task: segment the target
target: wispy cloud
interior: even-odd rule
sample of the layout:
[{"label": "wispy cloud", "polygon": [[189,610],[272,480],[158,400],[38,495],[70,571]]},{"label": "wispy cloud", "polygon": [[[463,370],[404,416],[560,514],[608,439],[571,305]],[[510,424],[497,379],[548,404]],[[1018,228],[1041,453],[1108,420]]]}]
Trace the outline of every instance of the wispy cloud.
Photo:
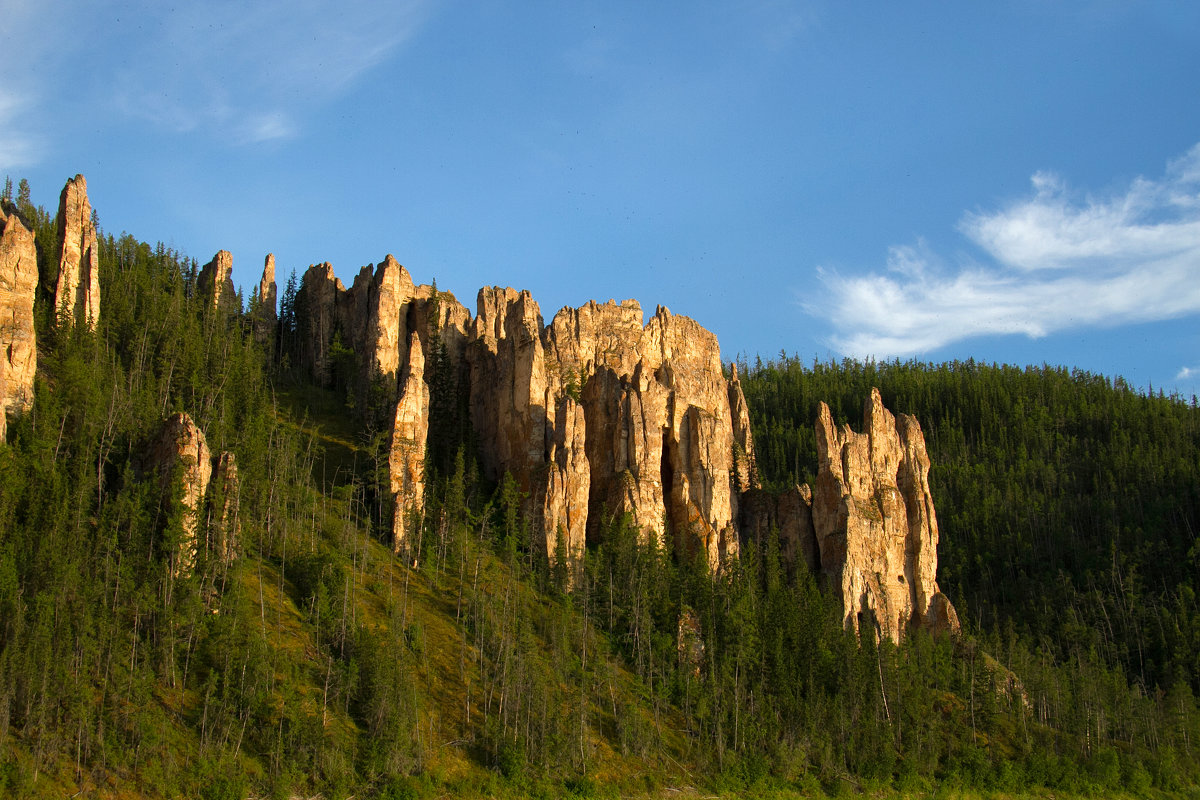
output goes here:
[{"label": "wispy cloud", "polygon": [[1200,367],[1188,367],[1186,366],[1181,368],[1175,377],[1175,381],[1180,381],[1200,377]]},{"label": "wispy cloud", "polygon": [[834,327],[833,346],[855,356],[903,356],[927,351],[973,336],[1020,333],[1033,338],[1072,328],[1100,327],[1167,319],[1200,312],[1200,143],[1170,165],[1160,180],[1138,178],[1123,192],[1103,198],[1076,196],[1060,178],[1044,173],[1034,174],[1032,195],[999,211],[968,213],[958,228],[987,255],[981,262],[947,265],[924,245],[892,247],[884,271],[853,277],[823,270],[821,274],[828,296],[807,308],[813,314],[826,317]]},{"label": "wispy cloud", "polygon": [[249,5],[228,0],[198,4],[178,4],[173,8],[152,2],[127,11],[123,22],[111,23],[124,55],[115,67],[112,85],[118,105],[126,112],[176,132],[209,129],[236,142],[258,142],[294,136],[304,113],[330,99],[392,54],[415,34],[427,16],[429,3],[423,0],[388,3],[348,0],[334,9],[315,0],[274,0]]}]

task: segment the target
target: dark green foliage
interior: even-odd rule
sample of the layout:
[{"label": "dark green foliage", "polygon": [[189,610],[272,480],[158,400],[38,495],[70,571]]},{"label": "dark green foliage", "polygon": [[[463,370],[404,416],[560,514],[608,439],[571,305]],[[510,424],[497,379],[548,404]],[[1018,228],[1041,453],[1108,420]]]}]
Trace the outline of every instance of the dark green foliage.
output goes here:
[{"label": "dark green foliage", "polygon": [[861,407],[872,386],[878,386],[889,409],[919,418],[933,463],[931,478],[941,529],[939,583],[981,629],[1014,626],[1017,631],[1056,642],[1059,659],[1093,652],[1150,691],[1185,675],[1194,692],[1200,688],[1200,613],[1194,590],[1200,580],[1200,458],[1200,411],[1180,398],[1147,396],[1132,391],[1123,381],[1049,367],[1019,369],[961,362],[936,366],[909,362],[812,364],[788,359],[744,369],[743,385],[754,422],[760,475],[772,486],[811,479],[815,468],[813,422],[818,401],[828,401],[836,421],[861,425]]},{"label": "dark green foliage", "polygon": [[[568,571],[562,541],[552,570],[543,544],[531,542],[522,489],[510,475],[488,486],[474,458],[463,378],[432,327],[426,368],[431,404],[424,515],[399,559],[392,558],[386,469],[394,386],[358,387],[356,359],[335,330],[329,349],[332,387],[314,388],[305,374],[295,274],[284,291],[275,354],[266,353],[252,313],[219,313],[195,299],[196,260],[122,236],[101,239],[102,302],[99,330],[62,329],[40,300],[38,377],[34,412],[12,421],[0,457],[0,795],[62,796],[112,786],[131,794],[218,798],[256,796],[604,795],[614,778],[637,794],[682,782],[753,796],[775,788],[810,793],[893,787],[916,795],[948,783],[1008,792],[1039,786],[1083,794],[1195,787],[1200,618],[1197,597],[1198,411],[1176,399],[1147,397],[1091,375],[973,365],[800,365],[789,360],[742,369],[763,481],[777,487],[812,477],[812,423],[817,399],[829,400],[837,420],[856,422],[871,385],[880,385],[889,408],[917,415],[927,433],[943,536],[941,581],[969,623],[959,642],[915,632],[901,645],[860,640],[841,626],[841,610],[802,566],[791,576],[773,536],[713,574],[702,558],[676,557],[621,516],[610,521],[577,570]],[[164,418],[179,410],[195,418],[213,450],[236,453],[241,478],[239,559],[225,564],[206,549],[216,506],[202,509],[196,570],[176,575],[170,557],[182,533],[182,511],[144,464],[144,446]],[[24,213],[50,243],[54,221],[24,197]],[[38,250],[42,275],[55,271],[57,254]]]}]

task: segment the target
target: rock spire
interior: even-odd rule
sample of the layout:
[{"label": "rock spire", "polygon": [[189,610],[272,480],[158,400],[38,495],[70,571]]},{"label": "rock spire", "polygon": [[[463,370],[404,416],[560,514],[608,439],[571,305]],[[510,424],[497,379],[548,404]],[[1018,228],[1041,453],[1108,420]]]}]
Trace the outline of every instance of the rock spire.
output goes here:
[{"label": "rock spire", "polygon": [[228,251],[222,250],[217,252],[212,260],[201,268],[197,281],[197,293],[214,307],[229,310],[238,310],[237,291],[232,279],[232,254]]},{"label": "rock spire", "polygon": [[278,321],[277,305],[277,286],[275,278],[275,260],[273,254],[268,253],[265,258],[263,271],[259,286],[259,307],[261,318],[272,326]]},{"label": "rock spire", "polygon": [[926,625],[937,630],[957,631],[958,621],[953,608],[936,583],[938,525],[928,481],[930,462],[918,420],[902,413],[898,418],[884,407],[879,391],[874,388],[864,407],[863,433],[854,433],[848,425],[837,428],[827,405],[821,403],[815,427],[818,456],[818,472],[812,502],[812,516],[822,570],[842,598],[846,624],[857,629],[871,619],[879,635],[898,641],[910,625]]},{"label": "rock spire", "polygon": [[209,448],[205,435],[188,414],[180,412],[166,419],[150,442],[145,457],[146,469],[158,476],[164,505],[168,508],[178,502],[181,514],[178,540],[170,556],[175,577],[187,577],[196,567],[201,527],[207,502],[209,509],[208,524],[204,526],[206,552],[209,558],[228,564],[237,556],[240,531],[239,507],[240,485],[235,455],[224,451],[214,458]]},{"label": "rock spire", "polygon": [[177,547],[172,555],[175,576],[184,576],[191,573],[196,561],[197,549],[197,533],[203,503],[213,472],[212,459],[205,436],[188,414],[180,412],[165,420],[150,445],[148,460],[150,468],[158,473],[165,503],[175,499],[181,507],[181,529]]},{"label": "rock spire", "polygon": [[0,208],[0,226],[4,227],[0,240],[0,443],[6,439],[7,413],[18,415],[26,412],[32,407],[37,354],[33,310],[38,279],[34,234],[26,228],[15,212],[6,216]]},{"label": "rock spire", "polygon": [[81,322],[94,330],[99,319],[100,309],[100,296],[97,234],[92,221],[92,208],[88,199],[86,181],[80,173],[68,181],[61,193],[58,213],[58,235],[61,246],[61,253],[55,299],[55,308],[67,324]]}]

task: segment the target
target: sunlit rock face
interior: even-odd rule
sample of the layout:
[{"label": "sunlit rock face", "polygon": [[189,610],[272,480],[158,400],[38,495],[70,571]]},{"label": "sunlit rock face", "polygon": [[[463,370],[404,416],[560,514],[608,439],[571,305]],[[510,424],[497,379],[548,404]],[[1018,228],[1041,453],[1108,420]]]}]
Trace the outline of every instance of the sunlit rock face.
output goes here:
[{"label": "sunlit rock face", "polygon": [[151,471],[157,473],[168,505],[174,500],[181,508],[181,530],[177,549],[172,555],[174,572],[178,578],[191,574],[196,562],[197,548],[197,535],[205,497],[213,472],[212,457],[204,434],[188,414],[180,412],[166,419],[150,444],[146,457],[147,465]]},{"label": "sunlit rock face", "polygon": [[332,378],[330,352],[338,320],[338,301],[343,299],[346,293],[345,287],[335,275],[331,264],[326,263],[310,266],[302,276],[300,287],[296,294],[295,311],[297,335],[301,346],[300,356],[301,366],[315,383],[322,386],[328,386]]},{"label": "sunlit rock face", "polygon": [[67,181],[61,194],[58,212],[58,234],[61,251],[55,301],[55,309],[66,324],[84,324],[94,329],[100,318],[99,256],[96,231],[92,221],[92,208],[88,199],[86,181],[81,174]]},{"label": "sunlit rock face", "polygon": [[660,307],[647,323],[637,302],[595,304],[561,310],[547,326],[530,292],[492,286],[479,291],[474,318],[452,295],[415,284],[406,269],[389,255],[377,268],[363,267],[348,291],[326,263],[308,269],[294,304],[304,370],[321,386],[334,379],[331,351],[337,341],[354,352],[359,390],[395,403],[390,462],[392,491],[396,500],[394,542],[400,547],[421,504],[423,456],[429,433],[431,368],[449,371],[466,400],[485,472],[495,481],[510,473],[523,496],[535,542],[552,560],[562,555],[577,564],[589,537],[602,537],[604,525],[623,513],[664,546],[702,552],[713,566],[738,553],[738,495],[753,484],[753,452],[748,413],[736,374],[728,381],[723,373],[716,337],[691,320]]},{"label": "sunlit rock face", "polygon": [[[578,557],[589,537],[601,537],[606,523],[627,512],[642,531],[668,547],[703,552],[712,566],[737,553],[737,499],[742,479],[749,485],[752,450],[748,427],[730,405],[742,392],[723,376],[716,337],[688,318],[675,316],[661,306],[645,325],[641,307],[633,300],[562,309],[546,327],[536,303],[528,293],[495,287],[481,290],[468,353],[471,369],[472,414],[486,466],[493,478],[508,472],[533,501],[533,511],[540,516],[538,537],[552,557],[560,539],[573,559]],[[740,475],[734,460],[741,457],[743,465]]]},{"label": "sunlit rock face", "polygon": [[28,230],[15,213],[7,216],[0,208],[0,225],[4,231],[0,238],[0,443],[6,439],[7,412],[17,415],[30,411],[33,404],[37,355],[34,319],[34,305],[38,279],[34,233]]},{"label": "sunlit rock face", "polygon": [[232,255],[229,251],[221,250],[201,270],[197,279],[197,291],[199,296],[214,307],[229,310],[238,310],[237,291],[232,279]]},{"label": "sunlit rock face", "polygon": [[412,529],[417,526],[424,507],[424,464],[428,430],[430,391],[425,379],[425,359],[417,334],[413,332],[407,350],[407,362],[399,398],[396,404],[392,429],[389,462],[390,488],[395,504],[392,538],[394,550],[398,552],[412,539]]},{"label": "sunlit rock face", "polygon": [[919,422],[907,415],[896,417],[884,407],[878,390],[874,388],[864,407],[863,433],[855,433],[848,425],[837,428],[827,405],[821,403],[815,427],[818,456],[818,470],[812,502],[812,518],[823,572],[842,599],[846,624],[856,629],[870,621],[878,635],[898,641],[912,624],[954,632],[958,627],[957,615],[936,584],[938,526],[928,480],[930,464]]},{"label": "sunlit rock face", "polygon": [[258,302],[253,322],[256,341],[260,344],[266,345],[273,342],[278,322],[278,291],[275,276],[275,260],[273,254],[267,254],[264,261],[264,266],[257,292]]},{"label": "sunlit rock face", "polygon": [[217,458],[213,479],[209,489],[215,494],[211,503],[212,511],[212,523],[209,528],[209,552],[222,563],[229,564],[236,558],[240,547],[240,482],[235,453],[222,451]]}]

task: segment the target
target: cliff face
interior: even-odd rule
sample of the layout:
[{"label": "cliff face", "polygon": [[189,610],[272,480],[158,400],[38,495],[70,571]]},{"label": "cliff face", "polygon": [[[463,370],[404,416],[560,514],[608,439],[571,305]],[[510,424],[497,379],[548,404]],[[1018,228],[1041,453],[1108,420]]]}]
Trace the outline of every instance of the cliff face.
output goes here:
[{"label": "cliff face", "polygon": [[82,175],[78,175],[68,180],[61,194],[58,212],[58,235],[61,246],[61,253],[55,301],[55,309],[61,313],[68,324],[80,322],[93,329],[99,320],[100,300],[98,253],[95,228],[92,222],[92,209],[88,199],[86,181]]},{"label": "cliff face", "polygon": [[936,583],[938,527],[928,481],[930,464],[919,422],[907,415],[894,416],[883,404],[877,388],[865,403],[863,433],[835,427],[828,406],[821,404],[816,425],[818,472],[812,507],[813,524],[820,553],[821,567],[833,587],[840,589],[846,623],[856,628],[872,619],[879,635],[898,640],[910,625],[927,625],[934,629],[957,630],[957,616]]},{"label": "cliff face", "polygon": [[237,291],[232,280],[232,253],[221,249],[212,260],[201,269],[197,281],[197,290],[201,296],[209,300],[214,308],[235,309],[237,305]]},{"label": "cliff face", "polygon": [[577,559],[589,537],[597,538],[610,518],[628,512],[641,530],[666,546],[704,552],[711,565],[737,553],[736,519],[738,488],[733,461],[735,437],[752,453],[748,430],[738,431],[729,397],[741,395],[723,376],[716,337],[691,320],[660,307],[646,325],[637,302],[590,303],[577,309],[563,308],[546,327],[530,294],[496,287],[481,290],[468,355],[471,365],[472,420],[481,439],[485,465],[493,478],[508,470],[531,499],[539,538],[552,558],[561,535],[571,559]]},{"label": "cliff face", "polygon": [[275,260],[273,254],[267,254],[264,261],[264,267],[259,286],[260,314],[263,320],[272,326],[278,321],[277,308],[277,284],[275,278]]},{"label": "cliff face", "polygon": [[269,254],[265,257],[264,266],[257,293],[258,297],[258,304],[253,321],[255,339],[259,344],[267,345],[273,341],[278,321],[278,292],[275,277],[275,260],[273,254]]},{"label": "cliff face", "polygon": [[212,458],[204,434],[186,413],[178,413],[164,421],[157,435],[150,444],[147,460],[151,470],[158,473],[166,502],[174,496],[182,508],[181,533],[178,549],[172,556],[175,575],[180,576],[190,574],[195,564],[197,552],[197,532],[202,511],[202,504],[212,476]]},{"label": "cliff face", "polygon": [[394,543],[401,548],[423,491],[423,454],[428,435],[430,364],[451,372],[468,397],[469,412],[487,475],[494,480],[511,473],[524,497],[537,545],[555,559],[561,538],[567,558],[577,562],[589,537],[599,536],[606,520],[628,512],[641,529],[667,546],[703,551],[712,565],[737,552],[738,494],[752,485],[752,448],[748,415],[738,382],[723,377],[716,337],[691,320],[660,308],[644,326],[642,308],[634,301],[564,308],[547,327],[531,294],[496,286],[479,291],[475,317],[449,294],[415,284],[406,269],[389,256],[377,268],[365,267],[347,291],[325,263],[306,272],[295,304],[305,367],[319,384],[331,383],[330,349],[335,335],[355,353],[359,384],[395,403],[390,464],[392,491],[396,499]]},{"label": "cliff face", "polygon": [[178,502],[181,508],[181,529],[178,547],[170,556],[176,577],[186,577],[194,571],[200,543],[198,538],[207,502],[211,513],[203,529],[206,535],[205,546],[209,557],[225,563],[231,562],[237,555],[240,529],[239,513],[240,485],[235,455],[224,451],[215,460],[209,449],[205,435],[188,414],[180,412],[166,419],[150,442],[145,455],[146,469],[157,475],[165,504]]},{"label": "cliff face", "polygon": [[314,382],[322,386],[330,385],[331,377],[329,354],[337,321],[339,300],[346,294],[345,286],[336,277],[330,264],[326,262],[319,265],[312,266],[303,274],[295,302],[296,325],[302,348],[300,356],[303,368],[307,371]]},{"label": "cliff face", "polygon": [[0,239],[0,443],[6,439],[6,413],[21,414],[32,408],[36,362],[36,338],[33,313],[38,276],[34,235],[15,214],[7,216],[0,209],[0,224],[4,227]]},{"label": "cliff face", "polygon": [[694,321],[659,307],[647,322],[635,300],[561,309],[547,326],[530,292],[492,286],[479,291],[474,319],[452,296],[415,284],[408,272],[389,255],[377,268],[365,267],[347,291],[325,263],[306,272],[296,306],[310,370],[317,381],[329,383],[329,349],[336,333],[354,350],[361,385],[376,384],[393,407],[389,472],[395,507],[393,544],[402,550],[422,509],[433,363],[454,371],[467,402],[485,473],[495,481],[510,473],[523,497],[535,546],[577,565],[588,541],[598,540],[612,518],[627,513],[643,534],[680,553],[702,552],[712,567],[738,554],[742,540],[755,540],[763,550],[773,529],[779,533],[781,555],[790,568],[819,571],[841,596],[848,626],[872,619],[879,635],[899,639],[910,624],[956,631],[957,617],[936,584],[937,521],[928,487],[929,462],[919,424],[909,416],[893,417],[875,391],[866,405],[864,434],[836,428],[825,405],[817,422],[819,468],[815,492],[802,485],[774,497],[757,489],[749,412],[735,367],[724,377],[717,338]]},{"label": "cliff face", "polygon": [[395,513],[393,525],[393,549],[398,552],[410,538],[424,505],[424,460],[428,434],[430,392],[425,380],[425,359],[417,334],[413,332],[407,350],[407,362],[401,392],[396,404],[391,439],[389,462],[390,490],[395,500]]}]

